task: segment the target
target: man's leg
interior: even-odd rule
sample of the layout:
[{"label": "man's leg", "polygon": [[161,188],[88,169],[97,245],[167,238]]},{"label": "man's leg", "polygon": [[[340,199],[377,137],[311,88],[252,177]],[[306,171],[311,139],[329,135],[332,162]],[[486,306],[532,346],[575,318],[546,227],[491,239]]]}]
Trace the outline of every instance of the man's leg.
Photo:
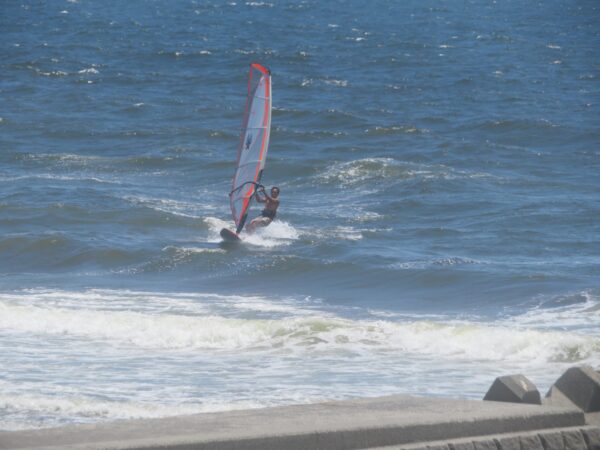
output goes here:
[{"label": "man's leg", "polygon": [[271,223],[272,219],[265,217],[258,217],[254,219],[250,222],[250,223],[246,228],[247,232],[249,233],[253,233],[256,229],[257,228],[261,227],[265,227],[269,225]]}]

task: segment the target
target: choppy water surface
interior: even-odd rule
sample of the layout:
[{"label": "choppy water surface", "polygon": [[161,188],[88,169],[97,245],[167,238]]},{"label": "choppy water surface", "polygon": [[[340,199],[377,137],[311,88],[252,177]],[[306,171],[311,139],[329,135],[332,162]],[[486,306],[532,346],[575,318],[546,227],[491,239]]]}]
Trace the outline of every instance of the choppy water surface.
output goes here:
[{"label": "choppy water surface", "polygon": [[[347,2],[39,1],[4,2],[0,8],[0,309],[0,429],[17,429],[135,417],[149,417],[395,393],[480,398],[497,375],[524,372],[544,391],[570,364],[600,365],[600,111],[600,8],[595,1],[537,3],[469,1]],[[263,182],[282,187],[282,204],[277,221],[235,248],[221,245],[218,231],[231,224],[227,198],[243,108],[247,67],[254,60],[272,68],[274,91],[271,148]]]}]

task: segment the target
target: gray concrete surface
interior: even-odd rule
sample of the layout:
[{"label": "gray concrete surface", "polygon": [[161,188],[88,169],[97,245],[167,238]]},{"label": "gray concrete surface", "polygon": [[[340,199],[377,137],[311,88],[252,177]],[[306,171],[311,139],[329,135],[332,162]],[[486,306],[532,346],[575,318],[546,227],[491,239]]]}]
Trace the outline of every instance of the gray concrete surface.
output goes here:
[{"label": "gray concrete surface", "polygon": [[543,430],[515,433],[509,433],[497,435],[481,436],[445,441],[424,442],[415,444],[391,446],[372,448],[367,450],[431,450],[435,449],[460,450],[492,449],[498,450],[600,450],[600,428],[596,427],[586,426]]},{"label": "gray concrete surface", "polygon": [[[451,399],[418,398],[406,396],[385,397],[239,411],[183,416],[159,419],[121,421],[103,424],[70,426],[58,428],[12,432],[0,432],[0,449],[179,449],[243,450],[296,449],[361,449],[472,437],[558,428],[584,426],[585,416],[579,409],[567,409],[558,407]],[[478,449],[490,446],[489,438],[475,441]]]},{"label": "gray concrete surface", "polygon": [[600,427],[600,412],[595,412],[597,413],[587,413],[585,414],[586,422],[587,424],[594,425]]}]

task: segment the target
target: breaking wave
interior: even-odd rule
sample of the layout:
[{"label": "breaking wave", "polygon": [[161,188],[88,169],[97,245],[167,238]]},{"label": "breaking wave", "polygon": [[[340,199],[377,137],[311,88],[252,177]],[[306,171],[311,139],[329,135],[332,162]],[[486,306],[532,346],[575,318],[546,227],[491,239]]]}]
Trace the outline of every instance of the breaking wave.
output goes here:
[{"label": "breaking wave", "polygon": [[396,159],[378,157],[380,158],[367,158],[334,164],[324,172],[318,176],[323,181],[327,183],[339,183],[345,186],[351,186],[369,183],[375,183],[383,180],[436,179],[449,180],[458,179],[491,178],[491,175],[484,173],[473,173],[460,171],[443,165],[427,165],[402,162]]},{"label": "breaking wave", "polygon": [[[34,293],[0,294],[0,330],[67,337],[79,340],[105,341],[115,345],[154,349],[237,351],[263,350],[283,348],[301,353],[319,350],[362,352],[398,352],[461,360],[536,362],[540,363],[565,362],[583,362],[600,363],[600,337],[556,329],[548,329],[547,323],[561,324],[564,316],[572,317],[581,312],[582,306],[542,310],[543,321],[532,321],[532,315],[540,317],[540,312],[532,311],[498,323],[413,317],[409,320],[354,320],[313,307],[288,301],[279,302],[258,297],[233,297],[193,294],[155,294],[138,292],[92,291],[77,293]],[[594,314],[590,320],[598,320],[600,306],[596,299],[585,304],[585,310]],[[269,311],[280,314],[269,319],[256,318],[251,312]],[[73,298],[81,300],[78,305],[90,305],[84,308],[74,306]],[[92,307],[95,298],[104,307]]]},{"label": "breaking wave", "polygon": [[[35,289],[0,293],[0,339],[7,349],[19,348],[19,352],[9,352],[11,371],[0,383],[0,405],[3,429],[20,429],[128,418],[144,418],[308,402],[332,398],[398,393],[457,394],[478,399],[496,375],[523,371],[542,388],[548,386],[562,370],[573,364],[600,365],[600,336],[580,322],[570,324],[567,331],[562,325],[582,313],[591,314],[590,321],[598,320],[600,301],[594,290],[574,294],[569,298],[540,304],[526,313],[494,320],[421,314],[334,307],[310,298],[269,298],[262,296],[93,289],[78,291]],[[471,374],[468,378],[455,381],[452,389],[439,377],[457,370]],[[31,374],[31,360],[43,367],[43,371]],[[138,388],[157,378],[151,389]],[[370,380],[366,383],[356,383],[356,376]]]}]

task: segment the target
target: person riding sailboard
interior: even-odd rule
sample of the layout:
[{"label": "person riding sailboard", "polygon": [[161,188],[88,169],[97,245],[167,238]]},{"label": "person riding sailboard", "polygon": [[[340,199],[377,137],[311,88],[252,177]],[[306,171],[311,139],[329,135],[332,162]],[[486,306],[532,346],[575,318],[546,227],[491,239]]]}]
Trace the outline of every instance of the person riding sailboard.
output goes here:
[{"label": "person riding sailboard", "polygon": [[[255,197],[256,201],[260,203],[265,203],[265,207],[260,216],[252,220],[246,227],[247,233],[252,233],[259,227],[266,227],[273,221],[280,203],[279,197],[280,191],[279,187],[273,186],[270,191],[270,196],[266,194],[264,186],[260,186]],[[262,192],[263,198],[258,194]]]},{"label": "person riding sailboard", "polygon": [[[271,124],[271,71],[258,63],[251,63],[248,81],[248,92],[243,124],[238,148],[236,169],[232,182],[232,189],[229,194],[231,211],[236,227],[235,233],[225,228],[221,230],[221,236],[226,240],[240,240],[238,234],[243,230],[248,214],[252,199],[256,198],[259,203],[266,203],[263,215],[250,223],[247,228],[250,233],[260,226],[266,226],[271,223],[279,206],[278,193],[274,197],[272,189],[270,197],[265,193],[260,181],[262,177],[268,149]],[[257,193],[261,187],[262,197]]]}]

